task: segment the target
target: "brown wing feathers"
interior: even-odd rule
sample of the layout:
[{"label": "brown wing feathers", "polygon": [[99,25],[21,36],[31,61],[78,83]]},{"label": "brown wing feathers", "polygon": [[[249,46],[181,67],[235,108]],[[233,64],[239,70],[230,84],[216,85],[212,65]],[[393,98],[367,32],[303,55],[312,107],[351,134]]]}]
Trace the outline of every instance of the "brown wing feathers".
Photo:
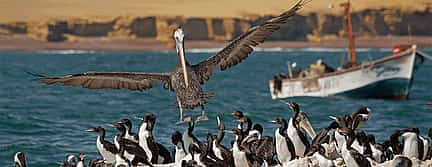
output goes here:
[{"label": "brown wing feathers", "polygon": [[42,77],[39,81],[46,84],[51,84],[60,83],[64,85],[71,86],[80,86],[85,88],[94,89],[108,89],[106,88],[115,89],[143,90],[147,89],[152,88],[152,83],[159,82],[169,83],[169,74],[161,73],[127,73],[105,72],[89,72],[87,73],[71,75],[60,77]]},{"label": "brown wing feathers", "polygon": [[288,19],[296,14],[299,9],[309,2],[308,0],[300,0],[289,10],[276,17],[269,20],[264,23],[257,26],[251,28],[246,32],[235,39],[219,52],[215,55],[198,64],[193,66],[195,70],[200,78],[200,82],[202,83],[210,78],[212,72],[215,67],[220,66],[220,70],[224,70],[239,63],[243,60],[247,58],[249,54],[253,51],[253,47],[257,46],[258,44],[262,43],[275,31],[279,29],[282,24],[286,23]]}]

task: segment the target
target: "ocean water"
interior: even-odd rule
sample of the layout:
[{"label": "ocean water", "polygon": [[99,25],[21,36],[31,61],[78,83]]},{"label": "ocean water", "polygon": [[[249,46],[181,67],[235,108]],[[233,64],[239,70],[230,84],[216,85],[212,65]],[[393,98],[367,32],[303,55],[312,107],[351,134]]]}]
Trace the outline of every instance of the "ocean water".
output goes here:
[{"label": "ocean water", "polygon": [[[76,51],[61,51],[31,52],[0,51],[0,166],[13,166],[13,154],[18,151],[26,152],[29,166],[43,167],[56,166],[70,154],[86,153],[88,158],[99,158],[95,144],[97,134],[85,132],[87,128],[101,125],[107,128],[107,140],[111,140],[116,132],[105,125],[123,118],[131,118],[134,124],[134,129],[136,133],[140,122],[132,118],[154,112],[158,117],[154,133],[156,140],[171,149],[170,136],[174,130],[183,131],[187,125],[176,125],[178,110],[174,107],[175,93],[164,90],[160,84],[155,85],[153,89],[142,92],[133,92],[125,90],[93,90],[55,85],[43,85],[36,82],[33,76],[28,75],[25,70],[43,74],[56,75],[79,73],[89,71],[134,71],[163,72],[173,70],[177,60],[175,52],[120,52]],[[316,58],[323,58],[329,65],[338,66],[347,53],[344,49],[315,49],[287,50],[274,49],[255,52],[249,58],[233,68],[223,71],[216,70],[211,79],[203,86],[205,90],[216,93],[216,97],[210,100],[207,106],[210,121],[197,123],[195,134],[202,140],[207,132],[215,133],[215,116],[220,113],[228,129],[234,127],[233,118],[225,113],[235,110],[243,111],[257,123],[263,124],[265,135],[272,135],[276,126],[266,122],[276,117],[289,118],[292,113],[287,106],[276,100],[272,100],[269,93],[268,82],[277,72],[286,72],[286,61],[296,62],[301,67],[314,62]],[[363,127],[367,132],[375,135],[379,141],[383,141],[395,130],[408,127],[419,127],[424,136],[428,128],[432,127],[432,106],[425,105],[432,102],[432,62],[427,60],[416,73],[409,100],[397,101],[374,99],[353,99],[340,97],[320,98],[293,98],[285,100],[298,102],[302,110],[308,114],[312,124],[317,132],[330,123],[328,116],[346,114],[362,106],[369,106],[372,110],[372,117]],[[360,49],[359,60],[365,60],[381,57],[389,54],[389,50],[369,49]],[[212,55],[214,50],[192,50],[187,55],[190,62],[194,64]],[[199,110],[186,113],[195,116],[199,115]],[[427,53],[432,54],[432,49],[424,49]],[[231,136],[227,134],[226,144]]]}]

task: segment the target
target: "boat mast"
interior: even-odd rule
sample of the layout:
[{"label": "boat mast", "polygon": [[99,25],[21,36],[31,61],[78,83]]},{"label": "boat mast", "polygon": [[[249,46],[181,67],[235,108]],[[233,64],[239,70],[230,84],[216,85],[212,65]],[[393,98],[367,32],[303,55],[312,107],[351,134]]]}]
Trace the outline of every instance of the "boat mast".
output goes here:
[{"label": "boat mast", "polygon": [[349,45],[349,58],[351,66],[352,67],[356,66],[356,56],[355,47],[354,38],[352,30],[352,24],[350,12],[350,0],[346,0],[348,1],[346,3],[342,3],[341,6],[345,8],[344,12],[346,21],[346,26],[348,35]]}]

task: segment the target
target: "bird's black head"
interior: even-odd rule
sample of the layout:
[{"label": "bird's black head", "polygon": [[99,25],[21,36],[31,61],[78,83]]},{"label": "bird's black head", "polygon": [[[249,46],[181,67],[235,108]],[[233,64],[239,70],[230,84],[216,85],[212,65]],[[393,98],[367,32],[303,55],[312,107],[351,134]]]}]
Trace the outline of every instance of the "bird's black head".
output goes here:
[{"label": "bird's black head", "polygon": [[235,111],[230,114],[239,118],[245,117],[244,116],[244,115],[242,111]]},{"label": "bird's black head", "polygon": [[15,167],[27,167],[26,160],[25,156],[23,152],[17,152],[14,157],[14,159]]},{"label": "bird's black head", "polygon": [[211,133],[207,133],[207,141],[212,141],[213,139],[213,135]]},{"label": "bird's black head", "polygon": [[330,119],[334,120],[338,125],[340,127],[348,127],[348,122],[350,122],[350,120],[346,120],[351,117],[347,116],[330,116]]},{"label": "bird's black head", "polygon": [[289,102],[287,103],[288,105],[292,110],[292,111],[296,112],[300,111],[299,105],[295,102]]},{"label": "bird's black head", "polygon": [[308,155],[309,156],[311,156],[316,152],[320,153],[321,155],[325,155],[325,151],[324,147],[318,144],[314,145],[313,144],[310,148],[310,151]]},{"label": "bird's black head", "polygon": [[99,133],[100,136],[104,136],[105,135],[105,131],[104,128],[103,128],[99,126],[97,127],[93,127],[86,130],[88,132],[95,132]]},{"label": "bird's black head", "polygon": [[367,136],[368,140],[371,144],[375,144],[376,143],[375,136],[371,134],[368,134]]},{"label": "bird's black head", "polygon": [[431,138],[432,140],[432,128],[429,128],[428,133],[429,138]]},{"label": "bird's black head", "polygon": [[127,126],[130,130],[132,127],[132,123],[129,119],[125,118],[126,119],[122,119],[117,122],[117,123],[126,125],[126,128]]},{"label": "bird's black head", "polygon": [[241,130],[237,128],[233,128],[231,132],[236,135],[242,135],[242,131]]},{"label": "bird's black head", "polygon": [[156,123],[156,116],[152,113],[148,113],[146,114],[145,114],[142,120],[143,120],[143,122],[149,123],[153,125],[154,124]]},{"label": "bird's black head", "polygon": [[172,142],[175,146],[176,145],[181,142],[183,142],[182,138],[182,134],[180,132],[176,131],[174,132],[173,133],[171,137]]},{"label": "bird's black head", "polygon": [[123,125],[118,123],[115,123],[111,125],[113,127],[117,129],[121,137],[122,136],[125,134],[126,130],[126,129]]},{"label": "bird's black head", "polygon": [[329,126],[328,128],[332,129],[336,129],[340,127],[338,123],[335,121],[333,121]]},{"label": "bird's black head", "polygon": [[356,137],[360,143],[364,143],[363,144],[368,142],[368,139],[366,133],[364,131],[360,131],[356,133]]},{"label": "bird's black head", "polygon": [[156,122],[156,116],[152,113],[147,113],[147,115],[146,113],[142,119],[141,119],[143,123],[147,123],[147,130],[151,130],[149,131],[153,130],[153,128]]},{"label": "bird's black head", "polygon": [[263,127],[259,124],[255,124],[252,129],[255,130],[256,130],[261,134],[263,134]]},{"label": "bird's black head", "polygon": [[269,122],[277,124],[281,124],[285,121],[286,122],[282,117],[278,117],[273,120],[269,121]]},{"label": "bird's black head", "polygon": [[84,161],[84,160],[86,156],[84,153],[80,153],[79,155],[79,159],[80,161]]}]

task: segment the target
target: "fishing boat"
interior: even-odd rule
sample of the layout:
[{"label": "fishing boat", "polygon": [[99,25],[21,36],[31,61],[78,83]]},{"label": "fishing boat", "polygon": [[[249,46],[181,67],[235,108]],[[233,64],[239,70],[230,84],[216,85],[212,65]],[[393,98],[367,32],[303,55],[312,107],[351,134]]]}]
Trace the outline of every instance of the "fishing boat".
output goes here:
[{"label": "fishing boat", "polygon": [[313,64],[307,69],[302,71],[296,70],[292,64],[288,64],[288,75],[278,75],[269,81],[270,92],[273,99],[306,96],[320,97],[333,96],[339,96],[337,95],[359,98],[375,98],[398,99],[407,99],[413,79],[413,75],[420,64],[422,64],[425,58],[432,59],[432,57],[418,50],[416,45],[399,45],[394,47],[391,55],[375,60],[358,64],[356,61],[356,56],[350,13],[350,3],[349,0],[341,5],[345,7],[345,17],[347,32],[349,43],[349,61],[337,69],[333,69],[324,63],[319,59],[317,63]]}]

